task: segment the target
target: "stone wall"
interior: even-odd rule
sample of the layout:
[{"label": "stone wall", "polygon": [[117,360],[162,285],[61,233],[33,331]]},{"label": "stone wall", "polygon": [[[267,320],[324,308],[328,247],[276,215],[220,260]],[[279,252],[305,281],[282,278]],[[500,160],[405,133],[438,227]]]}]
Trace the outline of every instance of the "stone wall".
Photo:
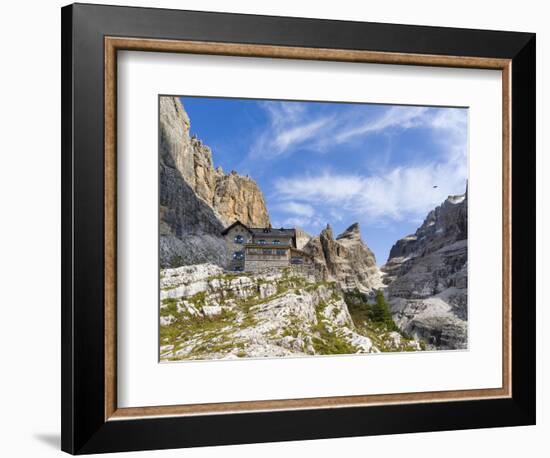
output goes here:
[{"label": "stone wall", "polygon": [[317,282],[327,280],[322,267],[317,264],[311,263],[307,263],[305,264],[290,264],[289,268],[292,275],[296,274],[309,277],[310,281]]},{"label": "stone wall", "polygon": [[[240,267],[244,269],[244,260],[237,260],[233,259],[233,254],[240,251],[244,251],[244,244],[250,240],[251,235],[245,228],[240,225],[236,225],[229,230],[224,236],[226,246],[228,255],[228,261],[227,265],[230,270],[236,270]],[[243,243],[239,243],[235,242],[235,238],[240,234],[243,238]]]},{"label": "stone wall", "polygon": [[276,256],[274,255],[269,258],[262,257],[254,258],[247,256],[245,260],[245,271],[258,272],[266,269],[275,268],[283,268],[289,266],[289,260],[288,256]]}]

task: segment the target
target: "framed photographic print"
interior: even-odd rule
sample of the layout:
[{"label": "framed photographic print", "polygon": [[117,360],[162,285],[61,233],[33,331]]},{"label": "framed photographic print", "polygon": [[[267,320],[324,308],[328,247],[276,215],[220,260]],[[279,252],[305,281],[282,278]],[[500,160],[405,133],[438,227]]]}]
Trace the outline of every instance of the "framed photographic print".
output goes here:
[{"label": "framed photographic print", "polygon": [[76,4],[62,8],[62,247],[62,449],[75,454],[535,424],[535,34],[490,31]]}]

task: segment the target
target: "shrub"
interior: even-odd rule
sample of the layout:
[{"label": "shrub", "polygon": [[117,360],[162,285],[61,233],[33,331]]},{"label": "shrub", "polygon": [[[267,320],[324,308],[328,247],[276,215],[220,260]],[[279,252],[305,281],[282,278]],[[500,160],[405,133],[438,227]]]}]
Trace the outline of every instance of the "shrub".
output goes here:
[{"label": "shrub", "polygon": [[389,306],[381,290],[377,290],[375,298],[375,303],[369,307],[368,313],[370,320],[376,323],[383,324],[391,331],[393,330],[397,330],[397,326],[393,320]]},{"label": "shrub", "polygon": [[365,326],[373,325],[377,327],[383,326],[389,331],[399,331],[392,317],[390,308],[381,290],[377,290],[375,294],[375,303],[369,304],[361,293],[357,291],[351,292],[346,292],[345,296],[345,300],[355,325],[359,328]]},{"label": "shrub", "polygon": [[172,268],[182,267],[181,266],[185,265],[185,261],[183,257],[178,255],[174,255],[170,260],[168,265]]}]

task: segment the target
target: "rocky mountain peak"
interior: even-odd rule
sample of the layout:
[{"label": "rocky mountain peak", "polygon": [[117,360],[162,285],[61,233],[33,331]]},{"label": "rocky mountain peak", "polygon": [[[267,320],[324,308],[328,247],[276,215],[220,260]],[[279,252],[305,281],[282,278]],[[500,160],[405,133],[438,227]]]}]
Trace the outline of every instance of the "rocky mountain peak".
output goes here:
[{"label": "rocky mountain peak", "polygon": [[411,335],[425,339],[432,347],[450,349],[467,348],[467,194],[450,196],[439,206],[429,212],[424,221],[415,233],[398,240],[391,249],[389,259],[382,269],[385,275],[384,281],[388,286],[386,290],[396,322],[401,329]]},{"label": "rocky mountain peak", "polygon": [[342,243],[351,242],[355,243],[358,242],[362,242],[359,223],[356,222],[349,226],[344,232],[337,236],[336,240]]},{"label": "rocky mountain peak", "polygon": [[359,290],[363,292],[370,292],[382,286],[380,273],[373,253],[361,239],[359,225],[355,222],[335,240],[330,224],[317,236],[310,239],[303,249],[312,255],[317,265],[321,267],[327,279],[337,281],[344,290]]},{"label": "rocky mountain peak", "polygon": [[226,226],[231,224],[237,220],[241,221],[243,224],[254,227],[270,227],[270,220],[263,194],[256,182],[249,177],[242,176],[233,171],[229,174],[216,176],[216,181],[211,198],[212,206],[220,215]]},{"label": "rocky mountain peak", "polygon": [[333,232],[331,225],[327,223],[326,227],[321,231],[320,236],[320,237],[325,238],[329,240],[333,240],[334,239]]},{"label": "rocky mountain peak", "polygon": [[421,226],[416,230],[415,234],[411,234],[397,241],[391,249],[389,254],[388,263],[394,258],[398,258],[415,257],[427,252],[435,251],[444,245],[449,244],[455,241],[467,239],[467,194],[448,196],[444,202],[433,210],[428,213]]},{"label": "rocky mountain peak", "polygon": [[211,207],[223,226],[231,225],[237,219],[247,225],[261,227],[268,226],[270,222],[263,194],[255,181],[248,177],[241,176],[234,169],[228,174],[224,173],[221,167],[214,168],[212,153],[211,149],[195,136],[189,136],[190,120],[179,98],[175,97],[161,97],[160,104],[161,164],[176,170],[201,200]]},{"label": "rocky mountain peak", "polygon": [[227,258],[225,243],[220,234],[223,229],[238,219],[245,224],[256,226],[268,226],[270,222],[263,194],[253,179],[241,176],[234,171],[226,175],[221,167],[215,168],[211,149],[195,136],[190,135],[190,119],[178,97],[161,97],[159,110],[160,130],[160,248],[161,266],[192,264],[200,262],[212,262],[219,265],[224,265]]}]

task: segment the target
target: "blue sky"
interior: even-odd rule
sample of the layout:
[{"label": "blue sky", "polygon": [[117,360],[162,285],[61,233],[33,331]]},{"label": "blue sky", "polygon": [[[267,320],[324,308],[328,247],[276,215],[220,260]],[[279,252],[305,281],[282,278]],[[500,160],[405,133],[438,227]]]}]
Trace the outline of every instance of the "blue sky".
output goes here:
[{"label": "blue sky", "polygon": [[300,227],[315,236],[330,222],[336,236],[354,222],[359,222],[363,239],[374,252],[379,266],[386,261],[392,244],[400,238],[414,232],[431,209],[438,205],[449,195],[464,193],[467,178],[468,112],[466,108],[451,108],[318,102],[273,101],[196,97],[180,97],[191,121],[191,132],[212,148],[215,167],[221,165],[225,172],[233,170],[253,177],[264,192],[273,227]]}]

